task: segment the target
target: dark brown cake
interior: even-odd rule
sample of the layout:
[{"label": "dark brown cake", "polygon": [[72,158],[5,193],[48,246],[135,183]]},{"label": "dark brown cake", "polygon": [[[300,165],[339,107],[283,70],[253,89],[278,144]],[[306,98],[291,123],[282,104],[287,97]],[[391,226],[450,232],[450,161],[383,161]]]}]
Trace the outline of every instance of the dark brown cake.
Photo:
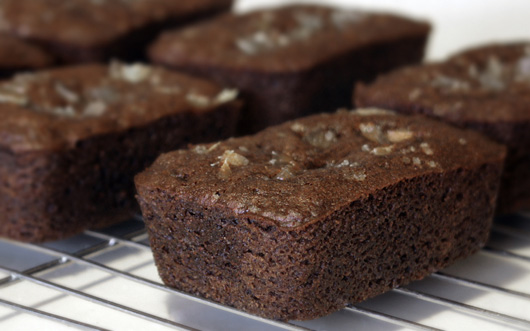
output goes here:
[{"label": "dark brown cake", "polygon": [[164,154],[148,169],[135,178],[140,203],[160,276],[167,285],[266,317],[278,319],[312,319],[423,277],[477,250],[487,241],[505,152],[503,147],[474,132],[461,130],[420,116],[406,117],[375,109],[365,109],[352,112],[316,115],[268,129],[255,135]]},{"label": "dark brown cake", "polygon": [[350,105],[351,90],[355,81],[372,79],[378,74],[402,65],[416,63],[422,59],[429,28],[427,24],[395,16],[315,6],[294,5],[280,8],[262,10],[242,15],[230,14],[204,23],[178,30],[164,33],[150,49],[150,58],[154,62],[210,78],[220,83],[240,88],[249,107],[243,114],[241,129],[243,133],[254,132],[265,127],[315,112],[329,111]]},{"label": "dark brown cake", "polygon": [[49,66],[53,63],[53,57],[37,46],[26,42],[18,38],[2,33],[0,33],[0,79],[11,75],[17,71],[43,68]]},{"label": "dark brown cake", "polygon": [[55,55],[62,61],[68,63],[99,61],[117,57],[128,60],[136,60],[144,56],[145,46],[156,37],[159,32],[167,28],[179,26],[229,10],[234,0],[196,0],[190,1],[168,0],[138,0],[132,1],[110,0],[2,0],[0,6],[2,17],[0,31],[26,39],[39,44]]},{"label": "dark brown cake", "polygon": [[55,239],[73,234],[89,227],[105,226],[140,212],[134,198],[133,176],[147,166],[162,152],[182,147],[191,142],[216,140],[231,135],[234,131],[239,105],[234,91],[226,90],[206,81],[139,64],[129,65],[114,63],[110,66],[98,65],[87,65],[20,75],[0,84],[0,198],[0,235],[26,241],[41,241]]},{"label": "dark brown cake", "polygon": [[477,130],[508,146],[508,152],[499,196],[498,213],[507,213],[530,207],[530,43],[516,43],[512,44],[485,46],[458,54],[446,62],[406,68],[381,77],[371,85],[359,85],[354,93],[357,106],[368,106],[389,107],[403,113],[420,113],[439,118],[456,125]]}]

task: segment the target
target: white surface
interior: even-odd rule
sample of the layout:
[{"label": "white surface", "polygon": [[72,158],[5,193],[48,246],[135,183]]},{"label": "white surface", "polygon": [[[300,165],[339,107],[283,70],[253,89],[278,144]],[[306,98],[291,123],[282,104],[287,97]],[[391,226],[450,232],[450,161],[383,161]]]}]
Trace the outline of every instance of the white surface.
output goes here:
[{"label": "white surface", "polygon": [[434,27],[430,44],[428,49],[427,56],[430,60],[441,59],[450,54],[470,46],[488,42],[512,40],[530,40],[530,1],[526,0],[392,0],[323,0],[303,1],[269,0],[238,0],[237,9],[244,11],[259,7],[292,3],[314,3],[341,6],[347,8],[354,8],[401,13],[413,17],[430,21]]}]

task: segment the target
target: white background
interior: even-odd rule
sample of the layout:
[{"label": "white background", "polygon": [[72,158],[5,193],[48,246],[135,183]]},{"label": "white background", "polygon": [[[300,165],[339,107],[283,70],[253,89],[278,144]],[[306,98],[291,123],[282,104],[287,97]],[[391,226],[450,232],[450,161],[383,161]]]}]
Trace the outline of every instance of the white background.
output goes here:
[{"label": "white background", "polygon": [[[493,41],[518,40],[530,40],[530,0],[525,0],[319,0],[302,2],[307,3],[315,3],[373,10],[390,11],[405,14],[417,18],[430,20],[434,27],[427,55],[429,59],[442,59],[449,54],[470,46]],[[273,4],[278,5],[303,1],[267,0],[239,0],[237,6],[237,10],[248,10],[254,8]]]}]

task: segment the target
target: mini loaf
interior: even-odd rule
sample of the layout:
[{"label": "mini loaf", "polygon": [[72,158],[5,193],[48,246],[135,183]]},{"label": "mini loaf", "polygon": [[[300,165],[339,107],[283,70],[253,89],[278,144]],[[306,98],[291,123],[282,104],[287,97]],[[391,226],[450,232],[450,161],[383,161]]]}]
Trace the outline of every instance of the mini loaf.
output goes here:
[{"label": "mini loaf", "polygon": [[255,135],[207,145],[199,145],[160,156],[152,166],[135,178],[138,196],[160,276],[166,285],[266,317],[277,319],[312,319],[374,296],[427,275],[473,253],[486,242],[492,219],[505,151],[503,147],[474,132],[461,130],[421,116],[406,117],[375,109],[363,109],[353,112],[316,115],[267,129]]},{"label": "mini loaf", "polygon": [[146,44],[153,40],[161,30],[196,21],[230,9],[233,0],[197,0],[189,1],[167,0],[137,0],[133,1],[113,0],[4,0],[0,2],[0,11],[2,18],[0,25],[0,31],[37,43],[56,56],[61,62],[72,63],[99,61],[117,57],[122,59],[135,60],[143,57]]},{"label": "mini loaf", "polygon": [[4,78],[10,76],[18,71],[25,70],[29,70],[43,68],[52,65],[53,61],[53,57],[49,54],[37,46],[20,39],[4,33],[0,33],[0,78]]},{"label": "mini loaf", "polygon": [[240,102],[234,101],[235,91],[223,90],[215,84],[157,68],[137,64],[129,66],[114,62],[111,66],[87,65],[19,75],[10,80],[0,83],[0,198],[0,236],[27,241],[43,241],[61,238],[81,231],[89,227],[105,226],[140,212],[134,198],[133,176],[147,166],[162,152],[182,147],[191,142],[210,141],[230,136],[234,130]]},{"label": "mini loaf", "polygon": [[150,49],[150,57],[153,62],[208,77],[220,83],[238,87],[246,98],[248,109],[244,112],[240,132],[245,133],[254,132],[265,127],[314,112],[330,111],[350,104],[352,86],[356,80],[370,80],[380,73],[402,65],[420,62],[423,56],[424,47],[429,31],[429,25],[396,16],[316,6],[294,5],[242,14],[226,15],[207,22],[163,34]]},{"label": "mini loaf", "polygon": [[371,85],[359,85],[354,93],[357,106],[370,106],[389,107],[403,113],[421,113],[438,118],[461,127],[472,128],[507,146],[508,152],[499,195],[498,214],[515,212],[523,208],[530,209],[530,42],[484,46],[457,54],[446,62],[419,66],[402,69],[381,77]]}]

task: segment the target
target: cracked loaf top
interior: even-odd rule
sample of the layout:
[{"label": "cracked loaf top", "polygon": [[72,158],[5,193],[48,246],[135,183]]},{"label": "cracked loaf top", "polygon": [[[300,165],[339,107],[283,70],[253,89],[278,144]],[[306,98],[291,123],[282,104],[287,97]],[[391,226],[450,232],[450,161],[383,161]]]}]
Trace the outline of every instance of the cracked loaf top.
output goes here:
[{"label": "cracked loaf top", "polygon": [[427,114],[445,118],[456,123],[476,122],[493,123],[530,121],[530,50],[530,42],[522,43],[504,44],[485,46],[463,52],[454,56],[446,62],[404,68],[380,77],[375,83],[367,86],[359,85],[355,94],[357,104],[362,106],[375,104],[396,109],[407,108],[419,110]]},{"label": "cracked loaf top", "polygon": [[109,65],[83,65],[17,75],[11,79],[0,83],[0,147],[17,152],[53,149],[74,146],[77,141],[92,136],[126,129],[147,124],[165,116],[185,112],[202,113],[214,111],[220,105],[233,102],[237,95],[237,91],[222,88],[215,84],[160,68],[139,64],[126,65],[118,62],[114,62]]},{"label": "cracked loaf top", "polygon": [[304,118],[267,129],[253,136],[231,139],[213,144],[199,145],[160,156],[151,167],[136,177],[136,183],[139,194],[159,189],[171,199],[183,200],[207,208],[218,208],[242,218],[246,217],[268,221],[287,228],[301,226],[314,222],[343,207],[380,189],[417,176],[442,173],[460,168],[473,169],[489,163],[503,163],[505,151],[503,147],[474,132],[463,130],[420,116],[405,116],[378,109],[361,109],[351,112],[342,111],[334,114],[322,114]]},{"label": "cracked loaf top", "polygon": [[0,31],[4,31],[21,37],[44,41],[50,41],[85,47],[92,47],[105,45],[135,29],[141,28],[151,23],[156,23],[172,18],[186,17],[201,12],[231,6],[232,0],[197,0],[189,1],[167,0],[27,0],[1,0],[0,5]]},{"label": "cracked loaf top", "polygon": [[381,43],[427,35],[429,31],[428,24],[392,15],[378,14],[355,10],[349,10],[319,6],[299,5],[292,5],[278,8],[266,9],[245,14],[228,14],[208,22],[181,29],[164,33],[150,49],[150,57],[157,62],[169,65],[194,65],[253,69],[259,71],[290,71],[308,69],[325,61],[342,55],[353,50]]}]

